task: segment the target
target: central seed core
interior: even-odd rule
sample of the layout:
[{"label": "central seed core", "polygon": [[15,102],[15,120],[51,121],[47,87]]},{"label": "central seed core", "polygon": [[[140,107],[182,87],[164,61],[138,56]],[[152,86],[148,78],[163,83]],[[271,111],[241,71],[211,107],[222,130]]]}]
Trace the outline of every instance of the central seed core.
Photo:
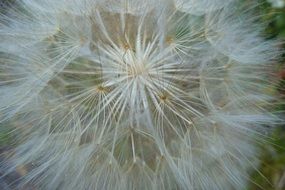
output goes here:
[{"label": "central seed core", "polygon": [[147,69],[144,64],[140,63],[134,63],[133,65],[129,66],[127,71],[129,76],[133,78],[141,76],[147,75]]}]

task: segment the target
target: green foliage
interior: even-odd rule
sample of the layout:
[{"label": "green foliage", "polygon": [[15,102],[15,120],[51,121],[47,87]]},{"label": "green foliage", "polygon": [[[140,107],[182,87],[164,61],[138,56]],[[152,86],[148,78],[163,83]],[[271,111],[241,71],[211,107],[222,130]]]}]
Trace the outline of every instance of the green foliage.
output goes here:
[{"label": "green foliage", "polygon": [[[285,190],[285,126],[281,126],[275,130],[271,137],[267,146],[263,147],[263,152],[261,158],[261,164],[258,170],[253,173],[252,178],[252,184],[249,190]],[[271,5],[264,0],[263,0],[258,8],[262,17],[262,21],[268,24],[264,34],[270,38],[278,38],[285,41],[285,7],[279,9],[271,7]],[[278,87],[278,91],[282,97],[285,95],[285,79],[280,81]],[[276,111],[284,112],[285,108],[284,103],[280,102],[276,107]],[[284,64],[285,58],[280,64],[280,68],[284,68]],[[283,47],[285,48],[284,44]]]},{"label": "green foliage", "polygon": [[259,169],[260,170],[255,172],[252,176],[252,182],[253,180],[252,186],[249,190],[257,190],[261,189],[268,190],[281,190],[285,189],[285,129],[283,128],[279,128],[273,133],[272,138],[268,144],[268,146],[263,147],[264,151],[262,156],[261,159],[261,164]]},{"label": "green foliage", "polygon": [[[256,11],[258,11],[258,15],[261,15],[261,22],[267,23],[267,27],[265,33],[269,38],[273,38],[277,37],[283,39],[285,39],[285,7],[281,8],[276,8],[272,7],[270,3],[269,3],[265,0],[259,0],[260,3],[258,7],[256,7]],[[245,3],[248,2],[252,1],[250,0],[245,0]]]},{"label": "green foliage", "polygon": [[11,141],[12,140],[10,134],[9,136],[9,131],[7,130],[8,129],[0,125],[0,148],[9,144],[12,144],[10,143]]}]

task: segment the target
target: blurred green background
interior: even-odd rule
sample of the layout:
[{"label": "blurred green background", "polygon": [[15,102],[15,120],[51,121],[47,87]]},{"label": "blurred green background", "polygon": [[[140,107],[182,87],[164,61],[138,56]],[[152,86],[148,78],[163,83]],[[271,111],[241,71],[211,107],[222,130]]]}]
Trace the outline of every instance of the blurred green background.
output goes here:
[{"label": "blurred green background", "polygon": [[[280,126],[276,128],[271,137],[268,144],[262,147],[263,151],[261,158],[261,162],[260,166],[257,171],[253,172],[252,177],[252,181],[251,186],[248,190],[285,190],[285,126]],[[262,17],[261,21],[267,24],[266,30],[264,31],[266,36],[273,39],[278,38],[283,42],[281,48],[285,49],[285,44],[284,46],[285,38],[285,0],[260,0],[260,4],[257,9]],[[285,106],[285,52],[278,66],[278,73],[276,73],[279,78],[279,83],[276,88],[276,93],[282,97],[282,101],[277,103],[276,111],[280,111],[280,114],[284,115]]]}]

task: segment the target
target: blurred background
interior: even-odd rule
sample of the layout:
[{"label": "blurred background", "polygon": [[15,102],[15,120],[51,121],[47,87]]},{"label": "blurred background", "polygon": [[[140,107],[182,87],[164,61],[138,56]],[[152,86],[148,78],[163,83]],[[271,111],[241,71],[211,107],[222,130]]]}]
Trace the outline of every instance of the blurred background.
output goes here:
[{"label": "blurred background", "polygon": [[[261,158],[261,164],[257,171],[253,172],[252,177],[252,181],[251,186],[248,190],[285,190],[285,124],[284,126],[280,126],[275,129],[271,137],[270,137],[268,146],[262,147],[263,151]],[[266,28],[264,32],[267,37],[272,39],[279,38],[282,42],[281,48],[285,49],[285,44],[284,46],[285,38],[285,0],[260,0],[260,5],[257,9],[262,17],[261,21],[266,23]],[[281,60],[279,65],[277,67],[278,73],[276,73],[279,79],[278,83],[275,90],[278,95],[282,97],[282,101],[276,104],[276,111],[277,111],[284,115],[285,105],[285,53],[284,53]]]},{"label": "blurred background", "polygon": [[[263,145],[262,150],[261,162],[260,166],[257,170],[252,173],[250,187],[246,190],[285,190],[285,125],[283,126],[279,126],[273,131],[272,135],[269,139],[268,145]],[[257,0],[261,3],[256,8],[256,10],[261,17],[260,21],[266,24],[266,27],[264,33],[267,38],[272,39],[281,39],[283,45],[279,45],[285,50],[285,0]],[[284,53],[281,60],[279,65],[277,65],[277,74],[279,81],[274,90],[278,95],[282,97],[282,101],[277,103],[276,107],[276,111],[284,115],[285,105],[285,53]],[[6,148],[9,141],[11,141],[4,128],[0,125],[0,151]],[[6,5],[18,0],[0,0],[0,13],[4,13]],[[253,0],[241,0],[242,4]],[[3,185],[0,179],[0,187],[5,187],[1,185]]]}]

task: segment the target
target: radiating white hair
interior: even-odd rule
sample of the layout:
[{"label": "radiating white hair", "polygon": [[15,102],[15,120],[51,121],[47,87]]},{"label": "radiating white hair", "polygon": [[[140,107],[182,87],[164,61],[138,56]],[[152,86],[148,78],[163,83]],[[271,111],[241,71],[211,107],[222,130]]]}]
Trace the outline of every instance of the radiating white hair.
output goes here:
[{"label": "radiating white hair", "polygon": [[17,184],[19,188],[29,183],[41,189],[67,189],[82,190],[86,189],[163,190],[183,189],[187,190],[244,189],[249,181],[249,170],[256,169],[258,162],[258,143],[265,141],[268,128],[283,121],[272,111],[272,106],[276,99],[271,89],[275,82],[272,65],[278,60],[281,51],[277,49],[278,42],[264,39],[262,35],[263,26],[257,22],[259,17],[250,12],[256,3],[252,3],[249,7],[239,6],[239,1],[233,0],[21,0],[0,16],[0,118],[2,125],[10,128],[14,147],[8,162],[1,162],[7,174],[19,167],[26,167],[27,172]]}]

